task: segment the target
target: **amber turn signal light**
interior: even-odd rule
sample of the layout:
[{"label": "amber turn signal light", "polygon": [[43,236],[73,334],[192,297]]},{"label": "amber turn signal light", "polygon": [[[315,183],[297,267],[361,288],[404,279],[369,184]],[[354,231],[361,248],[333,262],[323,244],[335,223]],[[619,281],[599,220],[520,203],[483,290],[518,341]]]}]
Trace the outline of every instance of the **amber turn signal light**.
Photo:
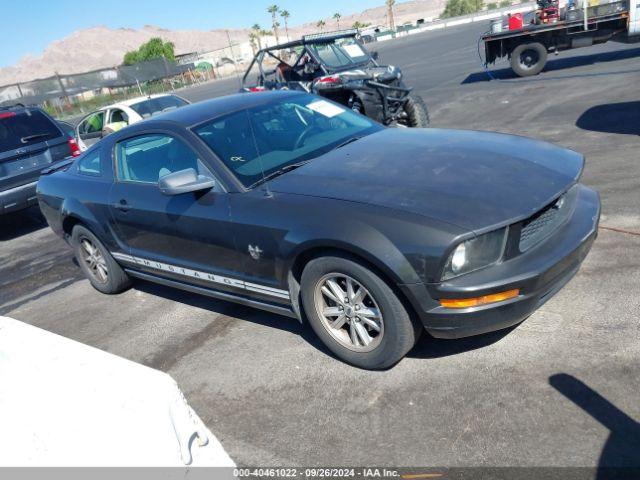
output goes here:
[{"label": "amber turn signal light", "polygon": [[477,297],[458,299],[440,299],[440,303],[443,307],[450,308],[465,308],[478,306],[503,301],[518,296],[520,292],[519,288],[506,291]]}]

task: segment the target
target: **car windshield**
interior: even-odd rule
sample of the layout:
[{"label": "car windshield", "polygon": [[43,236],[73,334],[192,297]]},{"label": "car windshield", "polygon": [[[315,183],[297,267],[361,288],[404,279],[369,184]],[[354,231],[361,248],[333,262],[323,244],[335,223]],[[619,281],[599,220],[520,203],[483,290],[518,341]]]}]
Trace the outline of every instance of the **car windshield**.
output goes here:
[{"label": "car windshield", "polygon": [[369,62],[370,58],[367,53],[353,37],[335,39],[333,42],[322,42],[309,44],[308,47],[318,59],[320,59],[324,65],[332,69],[337,69],[347,67],[351,67],[355,65],[360,65]]},{"label": "car windshield", "polygon": [[16,149],[62,136],[62,132],[56,126],[49,118],[37,110],[26,109],[23,111],[17,112],[0,110],[0,152],[3,152]]},{"label": "car windshield", "polygon": [[169,95],[153,98],[152,98],[130,105],[131,108],[142,117],[146,118],[178,108],[189,104],[185,100],[173,95]]},{"label": "car windshield", "polygon": [[264,179],[286,170],[292,166],[315,158],[351,140],[379,131],[384,127],[359,114],[332,102],[308,94],[301,94],[280,99],[221,117],[198,127],[195,131],[236,176],[245,187],[251,187],[261,183]]}]

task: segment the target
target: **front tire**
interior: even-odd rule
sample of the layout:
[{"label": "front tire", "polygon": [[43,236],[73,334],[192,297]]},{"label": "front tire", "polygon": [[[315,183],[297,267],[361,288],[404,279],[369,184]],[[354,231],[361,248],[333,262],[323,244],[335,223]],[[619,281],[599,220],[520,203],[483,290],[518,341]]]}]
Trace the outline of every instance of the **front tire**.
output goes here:
[{"label": "front tire", "polygon": [[301,277],[301,294],[304,310],[315,333],[334,354],[345,362],[364,369],[382,369],[390,367],[402,359],[418,340],[422,327],[412,320],[403,303],[385,281],[360,262],[347,256],[333,255],[313,259],[306,266]]},{"label": "front tire", "polygon": [[404,111],[406,116],[403,122],[405,126],[415,128],[426,128],[429,126],[430,120],[427,107],[423,99],[418,95],[410,94],[404,106]]},{"label": "front tire", "polygon": [[131,280],[124,270],[120,267],[97,237],[89,230],[81,225],[76,225],[72,230],[71,240],[76,258],[83,272],[95,289],[106,294],[114,294],[119,293],[127,289],[131,286]]},{"label": "front tire", "polygon": [[537,42],[518,45],[512,52],[510,61],[512,69],[518,76],[523,77],[531,76],[539,74],[547,63],[547,50],[545,46]]}]

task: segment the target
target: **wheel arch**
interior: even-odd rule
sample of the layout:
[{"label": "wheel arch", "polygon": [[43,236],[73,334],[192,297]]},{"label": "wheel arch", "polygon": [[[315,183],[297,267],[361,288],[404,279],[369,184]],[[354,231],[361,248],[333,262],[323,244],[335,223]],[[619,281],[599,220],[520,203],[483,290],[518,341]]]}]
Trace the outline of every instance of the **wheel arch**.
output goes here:
[{"label": "wheel arch", "polygon": [[81,225],[89,230],[110,250],[117,248],[107,222],[100,222],[92,212],[92,211],[80,202],[74,199],[68,198],[62,203],[60,211],[62,231],[65,236],[70,237],[75,226]]},{"label": "wheel arch", "polygon": [[403,280],[387,265],[377,259],[364,250],[350,244],[338,242],[313,242],[300,247],[293,258],[287,272],[289,290],[294,310],[302,321],[304,316],[300,300],[300,284],[301,276],[305,266],[314,259],[324,256],[336,255],[352,259],[362,264],[371,270],[383,280],[394,292],[402,302],[409,313],[417,318],[417,312],[411,300],[398,286]]}]

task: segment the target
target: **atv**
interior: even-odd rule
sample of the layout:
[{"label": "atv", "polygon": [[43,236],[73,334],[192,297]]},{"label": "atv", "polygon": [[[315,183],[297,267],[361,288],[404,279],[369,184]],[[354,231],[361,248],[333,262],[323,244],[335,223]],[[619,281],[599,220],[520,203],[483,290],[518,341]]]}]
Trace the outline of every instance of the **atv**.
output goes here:
[{"label": "atv", "polygon": [[[298,40],[261,49],[257,52],[243,77],[241,92],[257,92],[267,90],[301,90],[322,96],[367,116],[385,125],[412,127],[428,127],[429,115],[424,101],[403,83],[400,69],[393,66],[382,66],[377,63],[377,53],[370,53],[359,40],[356,29],[335,32],[307,35]],[[257,83],[250,84],[248,79],[257,70]]]}]

